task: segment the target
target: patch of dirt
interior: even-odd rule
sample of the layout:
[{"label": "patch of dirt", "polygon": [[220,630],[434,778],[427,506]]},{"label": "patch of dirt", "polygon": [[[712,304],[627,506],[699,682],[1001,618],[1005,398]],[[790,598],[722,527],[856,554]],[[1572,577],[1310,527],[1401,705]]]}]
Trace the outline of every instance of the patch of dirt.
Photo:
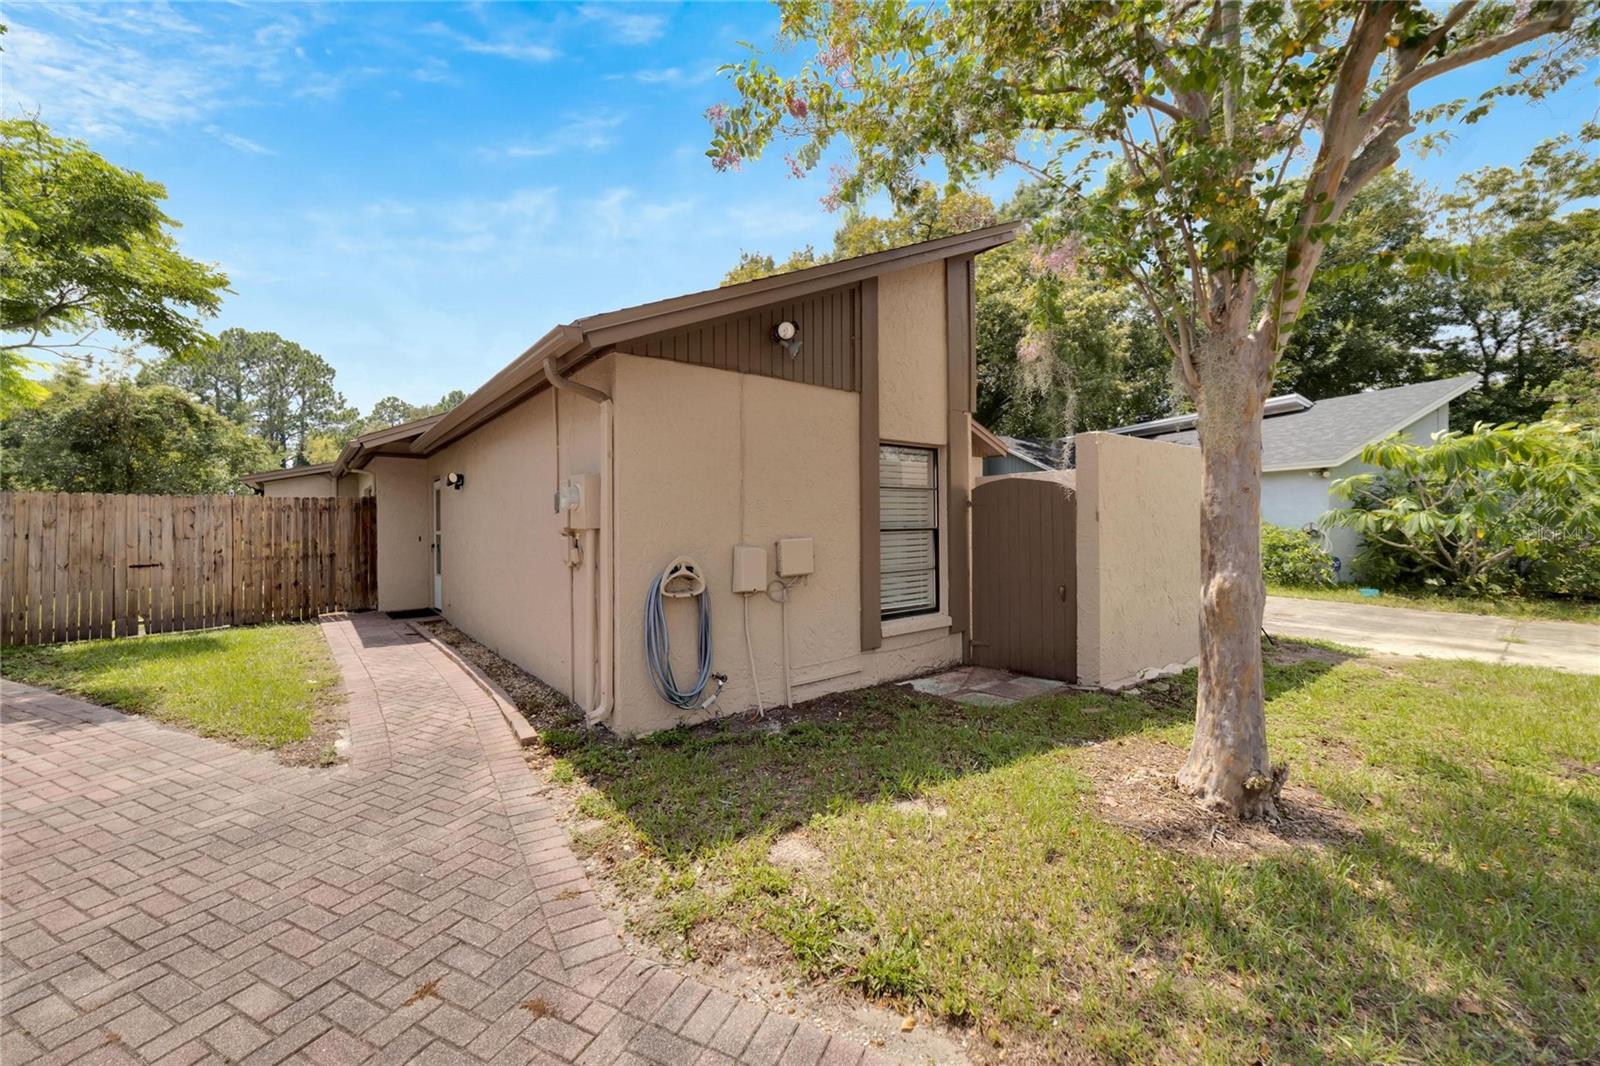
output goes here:
[{"label": "patch of dirt", "polygon": [[554,727],[569,728],[582,725],[582,713],[562,694],[529,673],[477,642],[449,623],[440,619],[420,619],[415,622],[426,629],[431,636],[450,647],[465,660],[480,670],[499,686],[528,721],[538,730]]},{"label": "patch of dirt", "polygon": [[937,818],[945,818],[948,814],[948,810],[941,802],[924,797],[899,800],[892,805],[892,809],[901,814],[919,814],[931,816]]},{"label": "patch of dirt", "polygon": [[1587,765],[1576,759],[1568,757],[1557,757],[1556,762],[1562,775],[1571,778],[1579,780],[1588,779],[1600,779],[1600,763]]},{"label": "patch of dirt", "polygon": [[1302,848],[1321,849],[1358,839],[1359,831],[1350,817],[1311,788],[1288,781],[1279,800],[1279,823],[1238,822],[1205,809],[1178,790],[1173,783],[1173,769],[1181,764],[1185,754],[1181,748],[1163,741],[1134,737],[1085,745],[1074,765],[1093,780],[1097,808],[1103,819],[1158,845],[1187,854],[1248,860]]},{"label": "patch of dirt", "polygon": [[310,736],[303,740],[290,743],[278,748],[275,753],[279,761],[287,765],[302,767],[330,767],[348,762],[349,732],[343,692],[336,686],[330,688],[313,713]]},{"label": "patch of dirt", "polygon": [[767,859],[780,868],[801,872],[822,870],[827,866],[826,855],[806,838],[803,831],[797,830],[778,837],[769,850]]},{"label": "patch of dirt", "polygon": [[1349,661],[1353,656],[1332,649],[1311,644],[1302,643],[1280,638],[1275,642],[1265,642],[1263,646],[1265,660],[1273,665],[1290,666],[1305,662],[1315,662],[1336,665]]}]

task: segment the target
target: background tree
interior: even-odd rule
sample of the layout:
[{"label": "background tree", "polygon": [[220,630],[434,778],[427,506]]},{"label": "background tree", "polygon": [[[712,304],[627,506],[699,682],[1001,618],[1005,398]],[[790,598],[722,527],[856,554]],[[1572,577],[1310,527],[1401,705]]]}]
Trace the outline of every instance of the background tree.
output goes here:
[{"label": "background tree", "polygon": [[769,254],[742,251],[738,262],[723,278],[721,284],[725,286],[753,280],[815,265],[827,260],[818,259],[810,245],[791,253],[788,259],[780,264]]},{"label": "background tree", "polygon": [[163,212],[164,186],[112,164],[79,142],[55,137],[37,119],[0,120],[0,227],[5,233],[0,269],[0,374],[0,406],[41,397],[22,374],[38,354],[90,356],[108,346],[90,341],[102,329],[131,347],[145,346],[175,357],[190,352],[207,338],[199,320],[214,313],[229,282],[218,269],[181,255],[172,232],[178,224]]},{"label": "background tree", "polygon": [[[1147,302],[1197,407],[1202,456],[1202,633],[1195,738],[1177,781],[1205,803],[1244,816],[1272,816],[1283,774],[1268,761],[1259,629],[1264,603],[1260,546],[1261,409],[1328,243],[1354,196],[1399,159],[1401,143],[1420,128],[1450,116],[1477,117],[1501,96],[1545,94],[1580,70],[1598,38],[1594,12],[1571,3],[1458,3],[1440,10],[1415,2],[1167,2],[908,5],[895,0],[829,4],[784,0],[780,32],[789,41],[814,43],[818,51],[793,74],[780,73],[757,55],[731,71],[739,103],[713,109],[712,163],[725,169],[780,137],[798,140],[791,164],[801,170],[817,167],[837,138],[849,143],[832,195],[852,204],[880,187],[903,198],[935,157],[955,186],[1013,165],[1033,174],[1054,199],[1050,225],[1062,264],[1134,286]],[[1511,61],[1509,79],[1472,102],[1414,110],[1412,91],[1441,75],[1539,41],[1543,50]]]},{"label": "background tree", "polygon": [[1323,261],[1275,375],[1275,388],[1319,399],[1411,383],[1441,375],[1427,358],[1445,321],[1449,281],[1433,271],[1418,268],[1419,253],[1434,246],[1428,229],[1438,196],[1405,171],[1382,173],[1352,199],[1323,255]]},{"label": "background tree", "polygon": [[1548,404],[1544,391],[1577,361],[1580,342],[1600,335],[1600,209],[1568,209],[1600,194],[1600,159],[1563,136],[1540,146],[1521,167],[1488,168],[1465,177],[1454,194],[1442,198],[1445,233],[1463,264],[1462,276],[1444,289],[1449,335],[1442,338],[1437,363],[1442,374],[1477,373],[1480,387],[1452,402],[1452,414],[1459,414],[1463,424],[1538,420]]},{"label": "background tree", "polygon": [[340,430],[356,417],[334,385],[335,370],[323,357],[272,332],[230,328],[193,354],[161,360],[144,369],[138,378],[144,384],[170,384],[183,389],[261,437],[278,456],[306,464],[311,440],[316,434]]},{"label": "background tree", "polygon": [[92,383],[76,365],[67,365],[49,383],[44,401],[0,419],[0,488],[7,490],[151,494],[195,494],[241,492],[240,476],[270,466],[272,456],[266,445],[208,406],[172,386],[142,386],[121,378]]}]

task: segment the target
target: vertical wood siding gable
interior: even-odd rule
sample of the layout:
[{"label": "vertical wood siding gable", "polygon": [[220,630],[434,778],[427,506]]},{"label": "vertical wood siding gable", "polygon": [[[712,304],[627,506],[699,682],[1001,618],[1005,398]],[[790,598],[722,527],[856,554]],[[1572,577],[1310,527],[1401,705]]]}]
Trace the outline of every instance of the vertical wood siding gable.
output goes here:
[{"label": "vertical wood siding gable", "polygon": [[[847,391],[861,391],[859,330],[857,324],[861,285],[852,285],[646,337],[618,346],[635,355],[762,376]],[[792,359],[771,336],[774,326],[784,320],[796,322],[802,349]]]}]

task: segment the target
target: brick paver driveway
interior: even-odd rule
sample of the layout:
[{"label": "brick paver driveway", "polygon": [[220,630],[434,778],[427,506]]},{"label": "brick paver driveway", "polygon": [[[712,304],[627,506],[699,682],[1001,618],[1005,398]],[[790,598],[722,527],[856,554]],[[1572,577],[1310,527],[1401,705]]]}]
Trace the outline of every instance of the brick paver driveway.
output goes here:
[{"label": "brick paver driveway", "polygon": [[864,1058],[861,1046],[627,955],[597,904],[585,876],[494,705],[452,661],[404,626],[377,614],[323,623],[348,687],[354,758],[338,770],[305,770],[85,703],[6,682],[3,691],[3,1016],[0,1057],[9,1066],[30,1062],[314,1063],[854,1063]]}]

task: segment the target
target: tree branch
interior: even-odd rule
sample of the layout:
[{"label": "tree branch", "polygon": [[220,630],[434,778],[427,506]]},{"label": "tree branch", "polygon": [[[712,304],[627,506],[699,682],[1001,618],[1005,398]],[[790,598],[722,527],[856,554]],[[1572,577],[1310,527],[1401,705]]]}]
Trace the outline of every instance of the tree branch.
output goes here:
[{"label": "tree branch", "polygon": [[[1547,18],[1527,22],[1503,34],[1463,47],[1432,62],[1404,71],[1391,82],[1364,115],[1359,130],[1363,137],[1399,101],[1420,84],[1454,70],[1507,51],[1552,32],[1563,31],[1571,26],[1577,11],[1577,5],[1563,2],[1555,14]],[[1446,23],[1453,27],[1452,17],[1458,19],[1466,13],[1458,3],[1457,8],[1446,16]],[[1418,49],[1417,59],[1427,54]]]}]

